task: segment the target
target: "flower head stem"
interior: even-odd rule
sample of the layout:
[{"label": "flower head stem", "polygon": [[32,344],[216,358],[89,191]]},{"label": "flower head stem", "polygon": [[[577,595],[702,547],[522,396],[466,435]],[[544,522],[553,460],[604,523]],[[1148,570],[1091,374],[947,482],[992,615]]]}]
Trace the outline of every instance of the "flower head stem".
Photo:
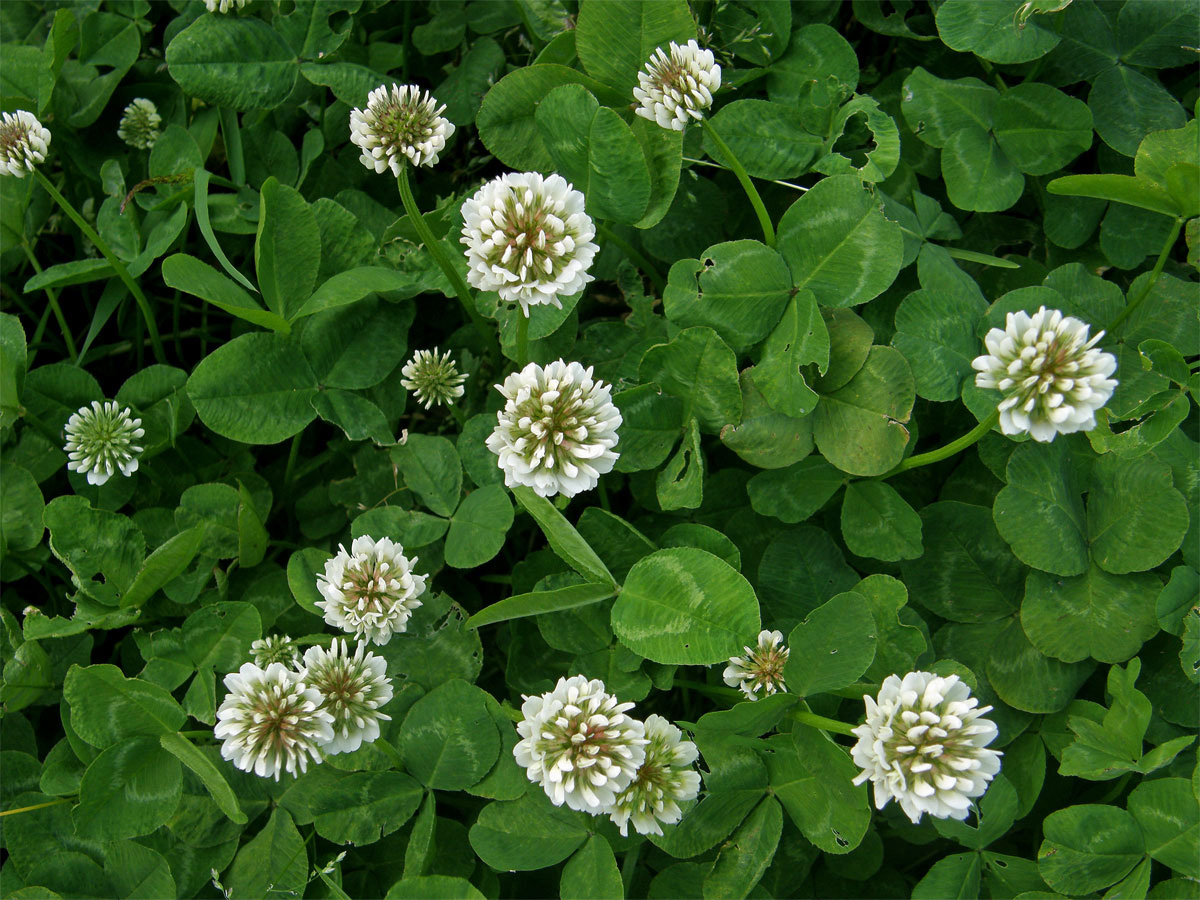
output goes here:
[{"label": "flower head stem", "polygon": [[[78,354],[74,340],[59,303],[57,295],[53,288],[47,286],[43,289],[48,299],[50,307],[59,324],[70,359],[73,365],[77,362]],[[32,251],[27,239],[22,238],[22,246],[27,258],[36,272],[41,275],[43,270]]]},{"label": "flower head stem", "polygon": [[35,167],[32,174],[87,238],[92,241],[105,259],[113,268],[117,275],[133,295],[146,322],[156,362],[166,364],[166,355],[154,316],[147,298],[121,261],[117,258],[108,245],[40,170]]},{"label": "flower head stem", "polygon": [[402,202],[409,217],[422,242],[453,286],[460,302],[491,355],[495,360],[498,352],[496,337],[476,308],[470,290],[462,276],[454,266],[424,219],[412,193],[409,178],[409,165],[401,165],[397,181]]},{"label": "flower head stem", "polygon": [[516,350],[516,362],[519,367],[525,366],[529,361],[528,337],[529,323],[529,316],[524,310],[518,316],[517,327]]},{"label": "flower head stem", "polygon": [[774,248],[776,240],[774,228],[761,197],[743,166],[728,146],[721,138],[714,127],[711,119],[700,120],[707,135],[722,155],[741,184],[757,216],[764,235],[764,244]]},{"label": "flower head stem", "polygon": [[1138,296],[1124,308],[1110,324],[1106,330],[1111,334],[1115,334],[1116,329],[1134,312],[1149,295],[1158,281],[1166,261],[1177,240],[1184,221],[1184,217],[1177,217],[1152,270],[1149,279]]},{"label": "flower head stem", "polygon": [[665,290],[666,280],[650,260],[630,243],[614,232],[607,225],[598,225],[597,230],[598,234],[624,252],[629,261],[638,267],[646,276],[660,297]]},{"label": "flower head stem", "polygon": [[968,433],[940,448],[907,458],[894,468],[880,477],[886,478],[899,473],[941,461],[970,447],[991,431],[999,421],[999,410],[994,410],[987,417]]}]

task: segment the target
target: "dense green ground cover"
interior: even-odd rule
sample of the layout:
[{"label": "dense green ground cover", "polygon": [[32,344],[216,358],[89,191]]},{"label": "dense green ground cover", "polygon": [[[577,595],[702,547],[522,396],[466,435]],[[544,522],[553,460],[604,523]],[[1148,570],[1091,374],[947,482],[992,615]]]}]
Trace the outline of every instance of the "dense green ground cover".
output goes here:
[{"label": "dense green ground cover", "polygon": [[[256,0],[211,12],[200,0],[0,3],[0,112],[29,114],[0,128],[0,219],[1,783],[4,897],[1195,897],[1200,886],[1198,450],[1200,175],[1196,106],[1200,11],[1191,0],[834,0],[442,0]],[[412,600],[368,649],[387,666],[386,718],[350,753],[296,751],[308,769],[271,778],[240,770],[217,718],[256,641],[286,634],[305,655],[308,682],[352,613],[332,614],[327,563],[363,535],[396,542],[412,580],[379,590]],[[523,703],[577,674],[601,681],[637,721],[683,729],[675,775],[683,817],[657,834],[554,802],[515,760]],[[1001,770],[972,804],[967,819],[910,816],[855,779],[863,698],[910,671],[958,677],[990,711]],[[534,307],[530,318],[467,265],[463,202],[507,172],[559,173],[582,194],[590,224],[546,266],[593,254],[584,289]],[[975,384],[985,335],[1045,306],[1082,322],[1116,364],[1115,389],[1094,416],[1075,380],[1050,384],[1045,417],[1064,403],[1087,424],[1046,441],[995,424],[1004,392]],[[560,359],[594,369],[593,415],[620,413],[615,458],[578,492],[520,486],[487,444],[531,434],[494,385]],[[349,123],[378,86],[428,88],[439,104],[431,164],[363,165]],[[692,40],[717,89],[681,132],[635,114],[634,89],[654,49]],[[140,421],[109,479],[68,470],[64,443],[96,426],[67,424],[77,409],[108,399]],[[782,634],[787,690],[752,701],[723,678],[725,665],[764,630]],[[419,403],[406,360],[437,346],[466,378],[452,405]],[[403,115],[365,131],[415,128]]]}]

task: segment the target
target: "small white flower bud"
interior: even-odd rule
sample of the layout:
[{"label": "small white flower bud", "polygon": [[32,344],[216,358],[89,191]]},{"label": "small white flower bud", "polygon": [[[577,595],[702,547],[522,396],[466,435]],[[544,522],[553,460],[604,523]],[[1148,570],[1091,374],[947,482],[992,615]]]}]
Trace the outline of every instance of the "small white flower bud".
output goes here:
[{"label": "small white flower bud", "polygon": [[690,121],[702,119],[705,110],[711,107],[713,95],[721,86],[721,69],[710,50],[701,50],[695,40],[689,40],[686,45],[681,46],[671,41],[668,54],[659,46],[645,66],[645,71],[638,74],[639,85],[633,89],[633,96],[639,103],[636,114],[669,129],[682,131]]},{"label": "small white flower bud", "polygon": [[128,144],[138,149],[151,149],[161,134],[162,120],[154,103],[146,98],[137,98],[126,107],[118,128],[118,136]]},{"label": "small white flower bud", "polygon": [[756,647],[745,646],[745,656],[731,657],[722,677],[728,686],[740,688],[750,700],[759,700],[759,690],[764,697],[779,692],[787,692],[783,671],[789,656],[789,650],[783,643],[783,634],[778,631],[764,630],[759,634]]},{"label": "small white flower bud", "polygon": [[132,417],[129,409],[120,407],[116,401],[93,401],[90,407],[81,407],[68,421],[65,427],[66,442],[63,449],[69,454],[68,470],[86,474],[89,483],[97,486],[105,484],[117,471],[128,477],[138,470],[138,456],[144,449],[132,442],[145,436],[140,419]]},{"label": "small white flower bud", "polygon": [[428,410],[435,404],[449,406],[464,394],[463,382],[468,378],[465,374],[459,374],[449,351],[440,356],[436,346],[433,351],[419,350],[402,368],[401,385],[407,390],[414,392],[417,400]]}]

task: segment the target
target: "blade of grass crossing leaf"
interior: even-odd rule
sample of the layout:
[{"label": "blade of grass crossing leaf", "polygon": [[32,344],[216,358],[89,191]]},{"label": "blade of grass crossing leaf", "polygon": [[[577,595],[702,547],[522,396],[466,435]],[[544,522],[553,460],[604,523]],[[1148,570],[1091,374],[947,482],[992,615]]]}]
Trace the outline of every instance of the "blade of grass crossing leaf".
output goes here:
[{"label": "blade of grass crossing leaf", "polygon": [[125,286],[119,280],[113,279],[107,283],[96,306],[88,332],[79,350],[78,357],[78,364],[82,366],[85,357],[92,344],[128,292]]},{"label": "blade of grass crossing leaf", "polygon": [[216,258],[227,273],[243,286],[254,293],[258,293],[258,289],[230,262],[218,242],[210,222],[208,204],[208,188],[211,174],[201,168],[194,171],[195,208],[197,220],[203,237]]},{"label": "blade of grass crossing leaf", "polygon": [[332,896],[340,900],[351,900],[350,896],[342,890],[323,869],[318,869],[317,873],[329,890]]},{"label": "blade of grass crossing leaf", "polygon": [[614,595],[613,586],[605,584],[568,585],[559,589],[518,594],[492,604],[469,618],[465,624],[467,628],[476,628],[513,619],[567,610],[600,602]]},{"label": "blade of grass crossing leaf", "polygon": [[556,554],[578,572],[594,582],[605,582],[615,586],[616,582],[603,562],[587,542],[566,519],[550,502],[536,494],[530,487],[518,486],[512,490],[515,497],[538,524]]},{"label": "blade of grass crossing leaf", "polygon": [[945,247],[951,257],[969,262],[975,262],[1001,268],[1016,269],[1020,266],[1015,262],[987,254],[957,248]]}]

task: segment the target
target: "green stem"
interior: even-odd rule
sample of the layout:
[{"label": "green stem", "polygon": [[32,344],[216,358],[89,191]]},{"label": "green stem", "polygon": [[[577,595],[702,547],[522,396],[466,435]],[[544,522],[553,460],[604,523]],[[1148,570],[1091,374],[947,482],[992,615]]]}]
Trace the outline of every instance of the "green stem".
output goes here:
[{"label": "green stem", "polygon": [[[70,359],[73,364],[77,362],[78,354],[74,340],[59,303],[56,292],[48,286],[43,289],[48,298],[50,307],[60,326]],[[29,261],[37,273],[41,274],[43,270],[39,264],[27,240],[22,239],[22,247]]]},{"label": "green stem", "polygon": [[854,736],[854,726],[804,710],[795,710],[790,713],[790,717],[795,721],[823,730],[845,735]]},{"label": "green stem", "polygon": [[32,174],[88,239],[92,241],[105,259],[113,268],[117,275],[133,295],[146,322],[156,361],[165,365],[166,356],[150,304],[135,280],[130,275],[123,263],[116,257],[107,244],[40,170],[35,168]]},{"label": "green stem", "polygon": [[436,239],[421,213],[412,193],[408,174],[409,166],[405,163],[397,180],[403,205],[414,227],[422,241],[453,286],[463,308],[483,340],[485,346],[494,358],[497,348],[495,336],[477,309],[468,286],[462,276],[447,256],[440,242]]},{"label": "green stem", "polygon": [[711,119],[704,118],[701,122],[708,136],[723,156],[741,184],[757,216],[764,235],[764,241],[770,248],[775,246],[775,231],[762,199],[745,169],[728,146],[720,137],[713,126]]},{"label": "green stem", "polygon": [[727,700],[735,703],[745,698],[742,692],[734,688],[717,685],[711,685],[703,682],[687,679],[677,678],[673,682],[674,686],[688,688],[715,699]]},{"label": "green stem", "polygon": [[0,812],[0,817],[7,816],[40,809],[62,804],[72,802],[73,798],[60,798],[55,800]]},{"label": "green stem", "polygon": [[1007,91],[1007,86],[1000,75],[988,61],[981,58],[977,58],[981,66],[989,76],[993,79],[1000,91]]},{"label": "green stem", "polygon": [[625,853],[622,863],[621,870],[621,876],[623,884],[623,893],[625,897],[631,896],[631,886],[636,873],[637,865],[643,843],[638,843]]},{"label": "green stem", "polygon": [[528,339],[529,321],[529,315],[523,308],[517,311],[518,319],[517,323],[516,360],[518,367],[524,367],[529,361]]},{"label": "green stem", "polygon": [[635,265],[644,273],[660,296],[665,290],[666,282],[662,275],[648,258],[627,241],[615,233],[605,225],[599,225],[597,230],[599,235],[605,240],[617,246],[628,258]]},{"label": "green stem", "polygon": [[398,768],[404,769],[404,759],[397,749],[391,745],[388,741],[382,738],[377,738],[374,743],[382,749],[392,760]]},{"label": "green stem", "polygon": [[290,448],[285,470],[284,480],[285,490],[290,488],[293,482],[295,475],[295,468],[299,455],[301,437],[303,432],[294,435]]},{"label": "green stem", "polygon": [[856,683],[845,687],[827,690],[822,693],[847,699],[860,700],[865,695],[878,693],[880,685],[876,683]]},{"label": "green stem", "polygon": [[886,478],[899,473],[941,461],[962,451],[973,445],[994,428],[1000,418],[998,408],[968,433],[940,448],[910,457],[880,478]]},{"label": "green stem", "polygon": [[1134,312],[1149,295],[1156,284],[1171,250],[1179,236],[1184,221],[1183,217],[1178,217],[1157,259],[1148,281],[1137,298],[1127,305],[1124,309],[1110,324],[1107,330],[1112,333]]}]

